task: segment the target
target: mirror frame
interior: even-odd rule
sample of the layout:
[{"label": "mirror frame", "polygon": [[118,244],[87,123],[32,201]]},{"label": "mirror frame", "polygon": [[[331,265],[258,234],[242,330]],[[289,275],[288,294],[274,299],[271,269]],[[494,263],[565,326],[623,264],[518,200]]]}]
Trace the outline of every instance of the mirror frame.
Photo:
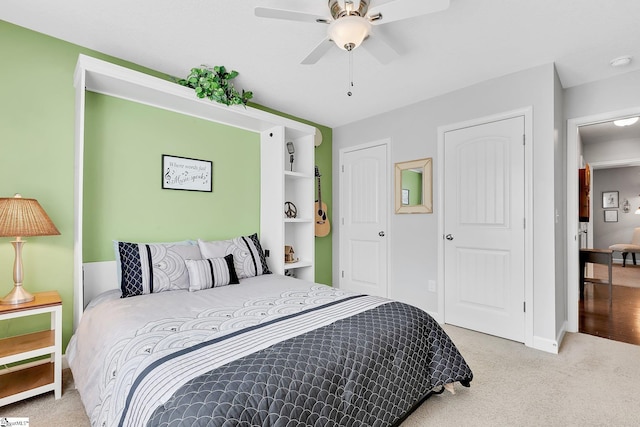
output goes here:
[{"label": "mirror frame", "polygon": [[[432,171],[433,165],[432,158],[425,158],[415,160],[395,163],[395,214],[433,213],[432,190]],[[422,204],[418,205],[402,205],[402,170],[418,169],[423,168],[422,185]]]}]

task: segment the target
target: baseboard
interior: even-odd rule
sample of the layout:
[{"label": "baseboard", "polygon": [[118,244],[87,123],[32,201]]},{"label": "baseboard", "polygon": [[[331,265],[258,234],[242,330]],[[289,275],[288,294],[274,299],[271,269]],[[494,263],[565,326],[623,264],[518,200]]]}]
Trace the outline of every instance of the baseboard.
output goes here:
[{"label": "baseboard", "polygon": [[537,336],[533,336],[533,348],[539,350],[554,354],[558,354],[559,344],[558,340],[554,340]]},{"label": "baseboard", "polygon": [[565,320],[562,325],[556,337],[557,346],[558,350],[560,349],[565,336],[568,328],[568,321]]},{"label": "baseboard", "polygon": [[441,325],[444,324],[444,319],[440,314],[439,312],[426,311],[430,316],[434,318],[434,320]]}]

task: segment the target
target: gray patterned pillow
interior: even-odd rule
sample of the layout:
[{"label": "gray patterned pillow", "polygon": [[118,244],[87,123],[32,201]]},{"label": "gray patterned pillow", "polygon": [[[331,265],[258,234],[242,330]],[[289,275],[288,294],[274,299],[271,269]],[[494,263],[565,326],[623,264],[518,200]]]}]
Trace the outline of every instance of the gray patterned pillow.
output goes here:
[{"label": "gray patterned pillow", "polygon": [[171,243],[167,244],[155,243],[148,244],[140,243],[118,242],[118,253],[121,265],[121,282],[122,298],[172,290],[189,289],[189,275],[185,263],[185,259],[202,259],[198,246]]},{"label": "gray patterned pillow", "polygon": [[266,258],[256,233],[250,235],[237,237],[233,239],[218,241],[204,241],[198,238],[198,244],[203,258],[218,258],[233,254],[234,264],[239,279],[252,277],[264,274],[271,274],[266,262]]},{"label": "gray patterned pillow", "polygon": [[234,266],[233,255],[231,254],[221,258],[212,258],[200,260],[185,260],[186,266],[189,273],[189,292],[224,286],[232,284],[238,284],[239,282]]},{"label": "gray patterned pillow", "polygon": [[[122,288],[121,278],[122,280],[122,269],[119,246],[120,241],[116,240],[113,240],[113,249],[114,247],[116,265],[117,269],[118,287]],[[197,246],[197,241],[193,240],[182,240],[184,241],[166,242],[153,242],[153,244],[174,245],[193,245]]]}]

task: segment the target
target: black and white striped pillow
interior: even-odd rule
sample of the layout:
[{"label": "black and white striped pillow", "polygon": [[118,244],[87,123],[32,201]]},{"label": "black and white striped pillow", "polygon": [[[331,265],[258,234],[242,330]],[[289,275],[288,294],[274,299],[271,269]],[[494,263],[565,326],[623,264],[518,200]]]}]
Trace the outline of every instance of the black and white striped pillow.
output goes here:
[{"label": "black and white striped pillow", "polygon": [[220,258],[211,258],[200,260],[185,260],[186,266],[189,273],[189,292],[224,286],[231,284],[238,284],[239,282],[234,265],[233,255],[231,254]]},{"label": "black and white striped pillow", "polygon": [[256,232],[252,234],[245,236],[240,236],[229,240],[213,241],[205,241],[198,238],[198,244],[203,258],[213,258],[222,257],[231,254],[234,256],[234,265],[239,279],[248,278],[265,274],[272,274],[268,267],[265,255]]}]

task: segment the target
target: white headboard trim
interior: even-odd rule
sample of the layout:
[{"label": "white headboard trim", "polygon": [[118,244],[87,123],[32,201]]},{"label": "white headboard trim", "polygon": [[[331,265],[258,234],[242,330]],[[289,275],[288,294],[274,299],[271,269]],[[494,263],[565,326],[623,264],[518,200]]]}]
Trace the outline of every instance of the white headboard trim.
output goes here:
[{"label": "white headboard trim", "polygon": [[118,289],[117,270],[116,261],[107,261],[103,262],[83,263],[83,287],[84,293],[83,308],[85,308],[93,298],[102,293],[109,290]]}]

